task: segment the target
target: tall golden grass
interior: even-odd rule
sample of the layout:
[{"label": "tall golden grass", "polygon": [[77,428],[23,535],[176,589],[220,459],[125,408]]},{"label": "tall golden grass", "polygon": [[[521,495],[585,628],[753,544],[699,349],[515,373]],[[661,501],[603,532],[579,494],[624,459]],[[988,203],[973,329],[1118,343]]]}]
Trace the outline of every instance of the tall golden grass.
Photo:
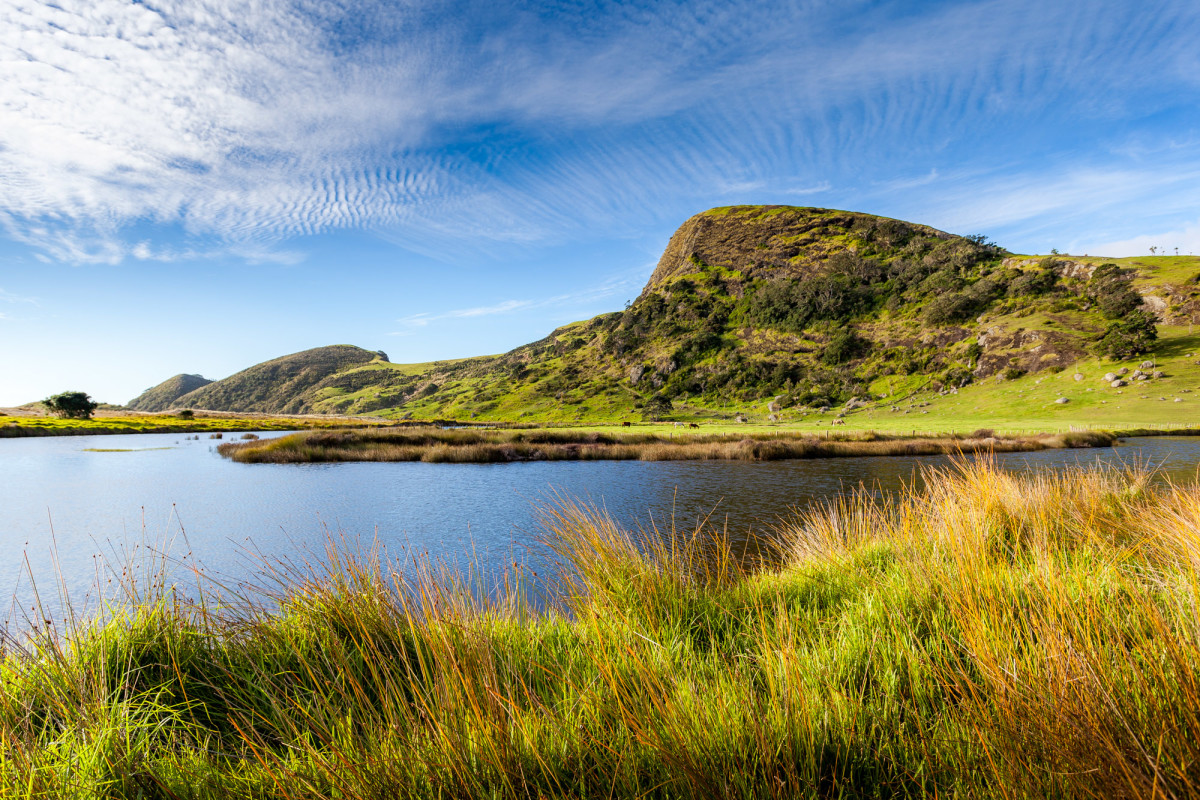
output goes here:
[{"label": "tall golden grass", "polygon": [[[370,551],[357,557],[334,545],[322,571],[280,566],[265,584],[232,590],[202,584],[194,601],[159,581],[64,636],[43,630],[10,644],[0,671],[0,781],[5,797],[369,798],[834,797],[1187,798],[1200,791],[1200,485],[1156,485],[1147,474],[1104,470],[1014,476],[975,459],[923,475],[925,489],[880,499],[861,492],[831,499],[779,529],[767,556],[747,561],[715,531],[626,531],[593,508],[562,500],[543,509],[548,539],[561,564],[560,577],[545,587],[522,569],[495,595],[432,567],[402,572]],[[553,599],[536,612],[524,597],[543,590]]]},{"label": "tall golden grass", "polygon": [[555,430],[451,430],[410,428],[398,430],[308,432],[251,443],[229,443],[218,447],[220,454],[243,463],[294,463],[350,461],[422,461],[436,463],[472,463],[573,460],[775,460],[849,456],[926,455],[989,452],[1025,452],[1053,448],[1111,446],[1118,438],[1110,432],[1094,431],[997,438],[986,431],[985,435],[906,438],[875,433],[834,433],[823,436],[790,432],[749,435],[722,434],[665,436],[657,434],[617,434]]}]

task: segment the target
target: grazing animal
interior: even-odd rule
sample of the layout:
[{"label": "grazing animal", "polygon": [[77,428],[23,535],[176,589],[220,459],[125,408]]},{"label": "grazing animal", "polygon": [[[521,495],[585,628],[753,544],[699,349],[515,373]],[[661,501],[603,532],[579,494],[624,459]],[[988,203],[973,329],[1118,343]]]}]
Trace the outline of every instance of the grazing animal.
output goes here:
[{"label": "grazing animal", "polygon": [[684,423],[680,422],[674,422],[673,425],[675,428],[679,428],[684,426]]},{"label": "grazing animal", "polygon": [[631,427],[631,422],[629,421],[623,421],[622,423],[622,427]]},{"label": "grazing animal", "polygon": [[688,424],[688,427],[696,429],[700,428],[699,424],[693,422]]},{"label": "grazing animal", "polygon": [[844,425],[844,420],[840,419],[834,419],[831,424],[836,425]]}]

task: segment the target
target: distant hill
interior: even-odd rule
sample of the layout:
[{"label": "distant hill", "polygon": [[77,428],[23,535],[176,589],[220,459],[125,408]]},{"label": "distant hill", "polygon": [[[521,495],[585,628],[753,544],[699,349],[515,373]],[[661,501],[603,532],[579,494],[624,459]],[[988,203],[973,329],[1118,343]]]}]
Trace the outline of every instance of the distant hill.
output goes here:
[{"label": "distant hill", "polygon": [[334,377],[345,371],[370,365],[386,365],[386,354],[367,350],[349,345],[333,345],[299,352],[258,364],[224,379],[209,383],[175,399],[177,405],[198,409],[274,413],[308,413],[313,411],[315,394]]},{"label": "distant hill", "polygon": [[[1200,259],[1186,256],[1115,260],[1076,256],[1016,257],[981,237],[954,235],[922,225],[855,212],[781,206],[743,206],[713,209],[688,219],[675,233],[641,294],[625,309],[559,328],[545,338],[503,354],[424,364],[390,364],[376,353],[349,346],[322,348],[267,362],[177,399],[195,408],[269,412],[370,413],[396,417],[547,421],[607,421],[670,417],[730,419],[741,414],[792,420],[821,407],[887,407],[891,399],[919,394],[937,399],[988,379],[1010,380],[1119,356],[1132,359],[1154,348],[1157,324],[1165,333],[1200,317]],[[1162,351],[1200,349],[1182,341]]]},{"label": "distant hill", "polygon": [[126,407],[133,410],[152,412],[164,411],[174,407],[183,408],[177,402],[180,397],[212,383],[212,381],[198,374],[178,374],[147,390],[129,402]]}]

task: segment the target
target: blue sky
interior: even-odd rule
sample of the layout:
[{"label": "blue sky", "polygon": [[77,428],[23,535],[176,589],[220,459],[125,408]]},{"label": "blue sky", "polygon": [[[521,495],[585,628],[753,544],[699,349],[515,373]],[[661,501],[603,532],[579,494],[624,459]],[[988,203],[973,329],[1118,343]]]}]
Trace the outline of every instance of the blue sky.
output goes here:
[{"label": "blue sky", "polygon": [[165,0],[158,2],[0,0],[0,406],[77,388],[117,403],[180,371],[220,378],[266,358],[325,344],[353,343],[408,362],[498,352],[540,337],[559,324],[621,307],[639,291],[674,228],[692,214],[720,204],[781,203],[852,209],[917,221],[958,233],[983,233],[1016,252],[1145,253],[1151,245],[1200,253],[1200,7],[1193,0],[884,2],[845,0],[548,3],[284,0]]}]

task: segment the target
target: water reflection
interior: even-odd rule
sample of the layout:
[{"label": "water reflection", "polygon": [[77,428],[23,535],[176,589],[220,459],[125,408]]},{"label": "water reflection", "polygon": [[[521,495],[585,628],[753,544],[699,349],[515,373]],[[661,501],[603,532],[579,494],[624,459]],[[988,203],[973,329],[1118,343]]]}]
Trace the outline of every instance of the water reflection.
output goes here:
[{"label": "water reflection", "polygon": [[[570,462],[468,465],[407,463],[397,464],[240,465],[220,458],[209,439],[190,440],[176,434],[0,440],[0,592],[11,592],[26,606],[31,596],[25,565],[46,585],[58,571],[69,594],[80,598],[96,580],[96,554],[132,549],[144,541],[159,543],[232,580],[244,577],[252,567],[245,548],[264,556],[321,561],[329,535],[344,531],[351,540],[381,543],[395,557],[419,551],[461,569],[472,564],[495,576],[516,561],[542,560],[535,507],[558,496],[583,500],[603,509],[623,525],[687,529],[705,518],[744,542],[769,532],[788,511],[863,485],[876,492],[890,492],[919,479],[921,465],[948,465],[946,456],[852,458],[773,462]],[[995,456],[1003,469],[1022,470],[1102,463],[1152,465],[1174,480],[1193,479],[1200,459],[1200,438],[1141,439],[1114,449],[1048,451]],[[131,449],[127,452],[89,452],[89,448]],[[58,565],[51,556],[52,535],[57,544]]]}]

